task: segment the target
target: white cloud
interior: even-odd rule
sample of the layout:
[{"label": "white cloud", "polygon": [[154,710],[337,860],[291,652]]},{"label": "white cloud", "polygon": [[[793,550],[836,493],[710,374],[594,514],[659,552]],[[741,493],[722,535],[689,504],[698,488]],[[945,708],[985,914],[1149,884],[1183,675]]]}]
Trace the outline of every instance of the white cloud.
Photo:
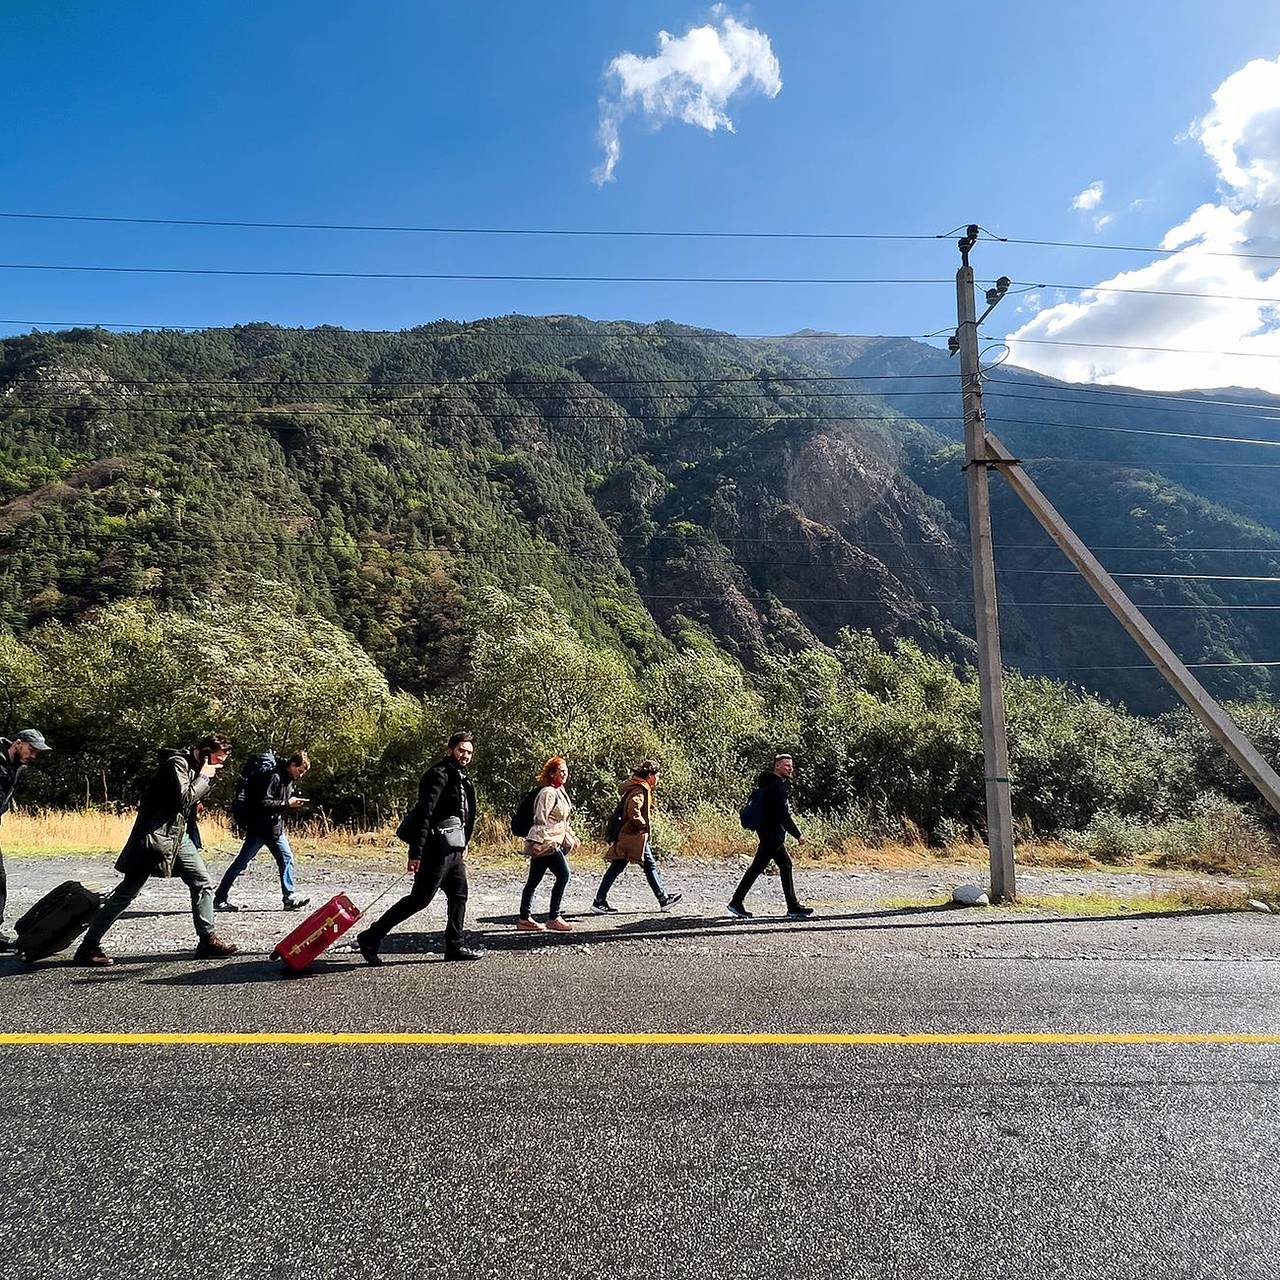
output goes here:
[{"label": "white cloud", "polygon": [[604,155],[592,178],[599,186],[612,180],[621,152],[621,124],[627,115],[639,111],[657,125],[677,120],[713,132],[720,128],[733,133],[734,125],[726,110],[731,98],[754,90],[774,98],[782,88],[780,67],[767,35],[738,21],[719,4],[711,10],[713,23],[690,28],[682,37],[661,30],[657,37],[658,53],[651,58],[624,51],[613,59],[606,70],[606,89],[601,99],[598,137]]},{"label": "white cloud", "polygon": [[[1213,94],[1212,108],[1189,129],[1189,137],[1198,141],[1218,172],[1218,200],[1202,204],[1162,237],[1161,246],[1175,253],[1099,282],[1099,287],[1227,296],[1213,298],[1086,292],[1046,308],[1010,335],[1014,362],[1066,379],[1115,383],[1165,390],[1249,384],[1280,392],[1280,360],[1241,358],[1216,353],[1233,352],[1280,357],[1280,264],[1257,259],[1212,256],[1216,254],[1280,254],[1280,60],[1254,60],[1225,80]],[[1123,346],[1182,348],[1179,352],[1123,350]],[[1073,346],[1036,346],[1027,339],[1082,344]]]},{"label": "white cloud", "polygon": [[1074,197],[1072,201],[1072,207],[1077,210],[1087,211],[1095,209],[1101,202],[1104,196],[1104,181],[1098,180],[1091,183]]},{"label": "white cloud", "polygon": [[1100,232],[1114,220],[1114,215],[1108,212],[1099,215],[1093,219],[1093,226],[1095,231]]}]

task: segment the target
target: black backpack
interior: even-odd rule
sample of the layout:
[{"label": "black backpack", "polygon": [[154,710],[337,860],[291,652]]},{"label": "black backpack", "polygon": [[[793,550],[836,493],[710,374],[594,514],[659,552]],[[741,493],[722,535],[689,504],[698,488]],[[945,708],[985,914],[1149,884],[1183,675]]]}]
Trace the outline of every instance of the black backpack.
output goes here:
[{"label": "black backpack", "polygon": [[513,835],[522,838],[526,838],[533,825],[534,806],[538,795],[542,789],[542,785],[538,785],[528,792],[521,800],[512,817],[510,826]]},{"label": "black backpack", "polygon": [[243,830],[258,814],[265,797],[270,778],[277,766],[277,759],[273,751],[269,749],[251,755],[246,762],[236,784],[231,805],[231,816],[235,824]]},{"label": "black backpack", "polygon": [[604,832],[606,841],[611,845],[616,844],[620,836],[624,815],[625,798],[620,800],[608,821]]}]

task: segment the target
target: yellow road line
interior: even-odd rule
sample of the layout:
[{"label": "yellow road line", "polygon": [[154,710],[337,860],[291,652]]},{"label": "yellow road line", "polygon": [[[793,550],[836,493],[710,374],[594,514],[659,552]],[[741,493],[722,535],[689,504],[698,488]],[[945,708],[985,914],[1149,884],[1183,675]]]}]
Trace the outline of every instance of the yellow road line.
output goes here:
[{"label": "yellow road line", "polygon": [[710,1047],[1003,1046],[1034,1045],[1090,1046],[1107,1045],[1280,1045],[1280,1033],[1192,1032],[1024,1032],[819,1033],[507,1032],[132,1032],[0,1033],[0,1047],[101,1046],[209,1046],[232,1047],[281,1046],[404,1046],[513,1048],[532,1047],[643,1047],[678,1046]]}]

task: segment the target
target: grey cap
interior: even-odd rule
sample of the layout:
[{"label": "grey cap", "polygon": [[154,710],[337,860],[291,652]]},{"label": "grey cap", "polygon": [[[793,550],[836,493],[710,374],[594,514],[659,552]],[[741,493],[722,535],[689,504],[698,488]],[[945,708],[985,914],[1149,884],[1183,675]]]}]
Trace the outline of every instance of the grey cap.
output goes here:
[{"label": "grey cap", "polygon": [[34,729],[24,729],[16,734],[13,741],[25,743],[39,752],[49,751],[51,748],[42,733]]}]

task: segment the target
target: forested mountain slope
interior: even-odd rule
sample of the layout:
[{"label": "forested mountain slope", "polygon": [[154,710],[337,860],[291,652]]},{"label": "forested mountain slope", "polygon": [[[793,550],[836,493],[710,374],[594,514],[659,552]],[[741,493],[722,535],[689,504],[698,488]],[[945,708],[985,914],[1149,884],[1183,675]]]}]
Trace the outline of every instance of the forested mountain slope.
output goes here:
[{"label": "forested mountain slope", "polygon": [[[430,689],[456,672],[465,654],[471,601],[478,586],[544,585],[583,636],[644,662],[669,653],[673,639],[708,639],[752,669],[771,654],[831,641],[844,626],[913,637],[945,656],[964,658],[970,624],[957,396],[950,390],[955,367],[936,349],[893,340],[800,338],[758,343],[670,324],[645,325],[513,316],[472,324],[440,323],[396,334],[247,326],[188,334],[75,331],[0,341],[0,611],[14,631],[132,596],[178,607],[220,593],[237,600],[281,593],[343,625],[404,688]],[[993,428],[1034,465],[1033,472],[1091,545],[1161,549],[1102,553],[1117,571],[1273,575],[1280,560],[1280,506],[1269,471],[1192,465],[1258,454],[1235,446],[994,422]],[[996,485],[1008,660],[1030,671],[1055,671],[1146,708],[1167,705],[1157,682],[1142,671],[1080,670],[1141,662],[1107,614],[1089,596],[1044,538]],[[1256,410],[1077,392],[1004,366],[989,385],[992,418],[1166,429],[1215,434],[1264,435]],[[1207,610],[1182,606],[1280,602],[1268,584],[1158,578],[1131,582],[1140,601],[1174,606],[1154,615],[1188,660],[1280,657],[1274,614],[1266,609]],[[1235,696],[1268,689],[1267,668],[1227,670],[1210,687]],[[1203,397],[1262,403],[1257,392]],[[1262,554],[1170,550],[1251,547]],[[1250,415],[1235,425],[1214,415]]]}]

